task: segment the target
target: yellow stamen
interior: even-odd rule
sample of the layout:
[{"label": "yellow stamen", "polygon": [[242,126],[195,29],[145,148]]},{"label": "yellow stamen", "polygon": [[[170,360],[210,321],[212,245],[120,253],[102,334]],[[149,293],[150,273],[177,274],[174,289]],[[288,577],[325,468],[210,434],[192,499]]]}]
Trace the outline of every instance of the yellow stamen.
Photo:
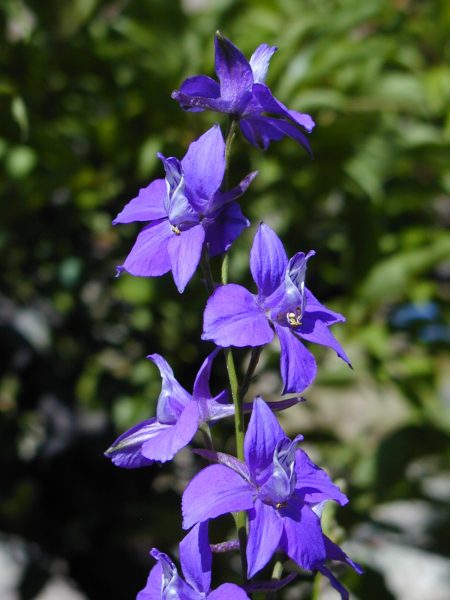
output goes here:
[{"label": "yellow stamen", "polygon": [[180,229],[177,226],[173,225],[171,227],[172,232],[177,235],[180,235],[181,233]]}]

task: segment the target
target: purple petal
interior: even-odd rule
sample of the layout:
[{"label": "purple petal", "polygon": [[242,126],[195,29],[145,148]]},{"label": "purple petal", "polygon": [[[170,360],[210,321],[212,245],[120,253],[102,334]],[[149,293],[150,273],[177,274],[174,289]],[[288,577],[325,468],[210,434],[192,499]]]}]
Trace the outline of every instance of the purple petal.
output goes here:
[{"label": "purple petal", "polygon": [[159,369],[162,380],[161,390],[157,404],[157,417],[159,422],[165,424],[172,424],[176,422],[186,405],[192,400],[192,396],[179,384],[175,377],[172,369],[165,359],[160,355],[155,353],[147,356]]},{"label": "purple petal", "polygon": [[263,150],[266,150],[272,141],[278,141],[282,139],[286,136],[293,138],[296,142],[303,146],[311,157],[312,153],[308,138],[297,126],[290,122],[278,118],[274,118],[256,114],[252,114],[240,121],[240,128],[245,138],[254,146]]},{"label": "purple petal", "polygon": [[215,358],[220,350],[218,347],[213,352],[209,354],[202,364],[199,370],[194,383],[193,390],[193,395],[196,399],[201,398],[211,398],[210,386],[209,383],[213,362]]},{"label": "purple petal", "polygon": [[221,585],[215,590],[208,594],[207,600],[249,600],[249,597],[244,590],[240,587],[234,584],[226,583]]},{"label": "purple petal", "polygon": [[132,199],[117,216],[113,221],[114,225],[121,223],[127,223],[139,221],[149,221],[161,219],[167,216],[164,204],[164,200],[166,196],[166,184],[164,179],[158,179],[153,181],[146,187],[139,190],[138,196]]},{"label": "purple petal", "polygon": [[333,311],[329,309],[324,305],[320,303],[317,299],[310,291],[306,286],[305,288],[305,313],[313,313],[322,321],[329,325],[339,322],[345,322],[345,317],[341,314]]},{"label": "purple petal", "polygon": [[315,358],[296,337],[290,329],[279,325],[275,323],[274,326],[280,340],[281,350],[281,356],[280,365],[283,384],[283,394],[290,393],[300,393],[308,387],[313,381],[315,377],[317,369]]},{"label": "purple petal", "polygon": [[225,171],[225,145],[221,131],[220,126],[216,124],[204,134],[194,142],[190,144],[188,151],[181,162],[184,172],[186,183],[190,191],[194,192],[194,196],[191,201],[198,212],[205,213],[212,198],[221,185]]},{"label": "purple petal", "polygon": [[157,562],[151,570],[148,577],[145,587],[137,594],[136,600],[161,600],[161,595],[163,587],[163,571],[160,562]]},{"label": "purple petal", "polygon": [[276,234],[268,225],[261,223],[255,236],[252,247],[250,257],[250,267],[253,278],[257,285],[260,297],[266,298],[272,294],[280,285],[283,281],[286,268],[288,263],[288,259],[282,243]]},{"label": "purple petal", "polygon": [[316,125],[310,115],[290,110],[274,97],[269,89],[265,84],[255,83],[252,88],[252,92],[257,99],[264,111],[272,114],[281,116],[289,119],[298,125],[303,127],[309,134]]},{"label": "purple petal", "polygon": [[266,79],[268,69],[271,57],[277,51],[277,47],[272,47],[264,43],[259,46],[252,55],[249,62],[252,69],[254,82],[257,83],[264,83]]},{"label": "purple petal", "polygon": [[188,585],[179,575],[175,565],[169,556],[153,548],[150,553],[152,557],[156,559],[161,566],[162,570],[162,581],[159,598],[167,600],[170,598],[175,598],[185,600],[198,600],[199,596],[199,593]]},{"label": "purple petal", "polygon": [[350,361],[343,348],[329,330],[327,325],[318,318],[315,318],[316,314],[314,313],[305,313],[303,319],[302,324],[296,331],[300,337],[308,341],[325,346],[330,347],[336,352],[338,356],[351,366]]},{"label": "purple petal", "polygon": [[141,454],[142,444],[147,440],[160,432],[161,427],[155,418],[144,421],[134,426],[117,438],[110,448],[105,452],[105,456],[111,459],[116,466],[123,468],[137,468],[150,465],[153,461],[146,458]]},{"label": "purple petal", "polygon": [[205,75],[201,75],[188,78],[184,81],[178,91],[186,95],[202,97],[214,99],[220,97],[220,87],[217,81]]},{"label": "purple petal", "polygon": [[159,433],[144,443],[141,450],[144,457],[154,461],[165,462],[172,459],[175,454],[192,440],[198,428],[198,423],[199,419],[197,403],[193,400],[186,405],[177,422],[173,425],[161,425]]},{"label": "purple petal", "polygon": [[184,577],[187,583],[200,592],[206,593],[209,591],[211,582],[211,575],[212,555],[208,538],[208,523],[201,523],[194,526],[190,532],[186,535],[179,545],[180,560]]},{"label": "purple petal", "polygon": [[246,585],[246,590],[251,593],[262,592],[270,592],[277,591],[281,589],[293,581],[297,577],[298,573],[294,572],[279,580],[263,581],[256,581]]},{"label": "purple petal", "polygon": [[249,512],[249,533],[247,545],[248,577],[250,579],[267,564],[273,555],[277,548],[283,531],[283,522],[277,510],[273,507],[263,503],[256,498],[254,509]]},{"label": "purple petal", "polygon": [[238,203],[233,202],[224,208],[220,214],[207,225],[206,235],[205,239],[208,245],[208,251],[210,256],[215,256],[223,253],[227,251],[235,240],[241,233],[246,228],[250,225],[249,220],[244,216]]},{"label": "purple petal", "polygon": [[226,192],[221,192],[220,190],[216,193],[214,197],[214,201],[212,206],[212,210],[216,210],[237,199],[244,194],[247,189],[251,183],[258,173],[259,172],[255,171],[246,176],[239,184],[230,190]]},{"label": "purple petal", "polygon": [[224,453],[206,449],[195,449],[194,453],[212,462],[224,465],[235,471],[237,473],[243,478],[250,483],[250,473],[248,469],[246,464],[239,460],[235,457],[231,455]]},{"label": "purple petal", "polygon": [[324,541],[327,555],[327,559],[342,562],[347,564],[353,568],[357,574],[361,574],[364,572],[361,566],[350,559],[346,554],[338,545],[333,542],[326,536],[324,536]]},{"label": "purple petal", "polygon": [[249,63],[240,50],[226,38],[217,32],[215,39],[215,69],[220,82],[220,86],[221,98],[232,103],[235,110],[239,109],[244,95],[249,94],[253,81],[253,73]]},{"label": "purple petal", "polygon": [[290,500],[287,508],[281,510],[283,521],[284,529],[280,544],[289,557],[293,560],[300,566],[305,569],[311,570],[317,568],[317,565],[325,559],[326,555],[325,547],[319,518],[308,506],[299,504],[295,494]]},{"label": "purple petal", "polygon": [[244,442],[244,451],[245,461],[248,466],[253,479],[258,486],[262,484],[267,477],[267,472],[268,467],[272,467],[274,454],[277,445],[279,441],[283,440],[286,436],[278,421],[270,409],[261,397],[257,397],[253,404],[253,409]]},{"label": "purple petal", "polygon": [[118,267],[118,273],[124,270],[135,276],[159,276],[168,272],[171,268],[170,258],[167,249],[168,241],[173,234],[168,219],[154,222],[145,227],[139,234],[133,247],[127,257],[123,265]]},{"label": "purple petal", "polygon": [[323,575],[327,577],[331,585],[340,595],[342,600],[349,600],[349,594],[345,587],[343,586],[330,570],[326,567],[322,565],[318,569]]},{"label": "purple petal", "polygon": [[328,500],[333,500],[337,502],[341,505],[345,505],[348,501],[347,497],[341,491],[331,480],[329,476],[326,472],[311,461],[306,453],[299,448],[296,452],[295,467],[297,478],[296,490],[304,502],[315,504]]},{"label": "purple petal", "polygon": [[210,110],[227,114],[235,112],[235,104],[230,100],[225,100],[221,98],[208,98],[201,96],[196,96],[185,93],[181,91],[173,91],[171,97],[178,102],[183,110],[194,112],[200,112],[204,110]]},{"label": "purple petal", "polygon": [[221,419],[229,417],[234,415],[235,411],[234,405],[229,402],[229,395],[227,390],[224,390],[214,398],[210,399],[201,399],[199,402],[201,418],[202,423],[209,422],[215,422]]},{"label": "purple petal", "polygon": [[177,288],[180,293],[183,292],[187,284],[193,275],[200,261],[201,254],[205,235],[205,229],[200,224],[178,234],[173,234],[168,243],[168,253],[170,258],[173,276]]},{"label": "purple petal", "polygon": [[273,337],[273,332],[263,311],[258,305],[253,295],[241,286],[234,284],[218,287],[208,301],[204,314],[204,321],[202,339],[214,341],[218,345],[223,347],[234,346],[240,347],[249,346],[259,346],[269,343]]},{"label": "purple petal", "polygon": [[200,218],[197,212],[191,204],[188,194],[185,175],[180,161],[174,157],[167,158],[159,152],[158,157],[163,163],[164,168],[166,172],[166,180],[167,192],[165,200],[165,209],[171,225],[183,231],[199,223]]},{"label": "purple petal", "polygon": [[186,488],[182,498],[183,528],[188,529],[195,524],[231,512],[250,509],[253,505],[253,487],[238,474],[224,465],[216,464],[207,467],[194,477]]}]

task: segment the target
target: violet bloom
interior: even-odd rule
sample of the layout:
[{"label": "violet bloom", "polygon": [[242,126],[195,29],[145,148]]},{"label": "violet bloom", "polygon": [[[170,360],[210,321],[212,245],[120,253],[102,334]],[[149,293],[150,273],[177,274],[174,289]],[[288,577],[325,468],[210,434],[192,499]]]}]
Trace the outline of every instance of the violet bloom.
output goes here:
[{"label": "violet bloom", "polygon": [[198,266],[204,243],[211,257],[223,253],[249,224],[235,200],[242,195],[257,173],[250,173],[239,185],[227,192],[219,191],[226,169],[224,140],[219,126],[215,125],[190,146],[187,153],[181,161],[173,157],[167,158],[160,154],[166,173],[166,178],[152,181],[147,187],[140,190],[138,196],[130,201],[114,220],[113,224],[146,221],[150,222],[139,234],[133,247],[122,266],[117,267],[119,273],[124,270],[135,276],[160,276],[171,270],[178,290],[182,292]]},{"label": "violet bloom", "polygon": [[179,546],[180,560],[183,572],[184,579],[180,576],[174,563],[167,555],[154,548],[149,554],[158,561],[150,572],[145,588],[138,593],[136,600],[250,600],[242,588],[234,584],[226,583],[211,592],[211,574],[212,556],[208,540],[207,524],[203,523],[195,526],[182,541]]},{"label": "violet bloom", "polygon": [[182,498],[183,518],[183,527],[187,529],[196,524],[226,513],[244,510],[248,511],[249,523],[248,540],[246,549],[249,578],[263,568],[279,547],[302,568],[316,570],[327,559],[327,551],[319,517],[312,508],[327,500],[333,500],[342,505],[347,502],[347,498],[331,481],[327,474],[310,460],[304,451],[297,449],[297,445],[303,436],[298,436],[292,441],[287,437],[273,414],[262,398],[256,398],[244,444],[245,463],[227,455],[217,454],[219,464],[210,465],[201,471],[187,486]]},{"label": "violet bloom", "polygon": [[253,145],[265,150],[272,141],[277,141],[289,135],[310,153],[310,146],[304,131],[310,133],[315,125],[310,115],[290,110],[275,98],[265,83],[270,60],[277,48],[263,44],[258,47],[248,61],[240,50],[218,32],[215,38],[215,68],[219,83],[205,75],[191,77],[185,80],[179,90],[172,92],[172,98],[178,101],[182,108],[189,111],[201,111],[205,109],[228,114],[238,121],[244,137]]},{"label": "violet bloom", "polygon": [[104,454],[117,466],[127,468],[136,468],[149,465],[156,461],[164,462],[169,460],[192,440],[200,425],[209,421],[214,421],[234,414],[234,406],[227,402],[227,392],[223,391],[213,398],[209,386],[210,373],[213,361],[218,352],[217,348],[205,360],[200,368],[194,383],[192,396],[175,379],[172,369],[162,356],[155,354],[149,356],[159,369],[162,377],[162,388],[157,404],[156,417],[143,421],[120,436]]},{"label": "violet bloom", "polygon": [[256,234],[251,252],[250,263],[252,275],[259,292],[255,296],[240,285],[230,284],[217,288],[208,301],[205,311],[202,339],[213,340],[218,346],[255,347],[269,343],[273,339],[274,329],[279,338],[281,347],[281,373],[284,385],[283,393],[301,393],[314,379],[317,368],[314,356],[305,348],[300,339],[333,348],[339,356],[350,365],[349,359],[341,346],[329,330],[329,326],[346,320],[343,316],[328,309],[318,301],[305,286],[305,278],[307,262],[314,252],[295,254],[289,261],[280,239],[267,225],[261,224]]}]

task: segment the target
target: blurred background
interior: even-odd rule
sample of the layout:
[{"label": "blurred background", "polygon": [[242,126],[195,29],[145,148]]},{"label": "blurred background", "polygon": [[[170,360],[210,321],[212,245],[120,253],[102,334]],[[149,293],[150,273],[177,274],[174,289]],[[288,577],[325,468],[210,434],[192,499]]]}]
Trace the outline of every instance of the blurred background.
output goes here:
[{"label": "blurred background", "polygon": [[[308,401],[283,415],[289,433],[304,433],[306,450],[338,480],[352,500],[347,507],[326,513],[324,527],[367,571],[360,579],[346,568],[336,571],[359,600],[446,600],[450,584],[449,535],[450,330],[449,326],[450,222],[450,4],[444,0],[140,0],[3,0],[1,4],[0,99],[1,286],[0,301],[0,597],[5,600],[127,600],[143,587],[151,562],[147,554],[152,545],[173,554],[180,537],[180,491],[202,462],[183,451],[171,465],[135,471],[119,470],[102,453],[121,431],[152,415],[160,387],[159,373],[144,356],[155,351],[164,355],[187,390],[211,345],[198,341],[205,296],[200,276],[195,277],[180,300],[170,275],[156,280],[113,275],[137,236],[138,225],[111,227],[112,217],[150,180],[164,175],[155,152],[182,157],[191,141],[220,119],[220,115],[183,113],[169,95],[188,75],[213,72],[213,34],[218,28],[249,56],[262,41],[279,47],[267,79],[274,92],[288,107],[311,114],[318,124],[312,136],[313,161],[291,140],[285,140],[261,154],[238,137],[233,149],[232,181],[253,169],[261,171],[242,203],[253,225],[236,243],[231,256],[231,279],[249,285],[248,252],[257,222],[263,219],[282,236],[289,253],[314,248],[318,254],[310,264],[307,284],[322,301],[347,315],[347,324],[333,328],[355,365],[352,372],[330,351],[312,348],[320,364],[318,381],[306,394]],[[280,392],[277,347],[265,352],[251,390],[275,400]],[[311,582],[299,581],[283,598],[310,598]],[[224,365],[216,360],[214,389],[225,386]],[[318,582],[321,600],[337,598],[325,581]],[[231,520],[213,527],[214,542],[228,532]],[[215,433],[230,450],[230,430],[224,426]]]}]

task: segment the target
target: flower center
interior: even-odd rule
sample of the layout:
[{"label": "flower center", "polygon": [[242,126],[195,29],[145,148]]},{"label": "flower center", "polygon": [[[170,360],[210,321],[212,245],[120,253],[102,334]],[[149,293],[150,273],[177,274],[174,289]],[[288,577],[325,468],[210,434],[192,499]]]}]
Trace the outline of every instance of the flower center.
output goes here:
[{"label": "flower center", "polygon": [[174,225],[171,225],[171,229],[174,234],[177,235],[181,235],[181,232],[178,226]]},{"label": "flower center", "polygon": [[302,310],[300,306],[297,306],[294,313],[294,311],[290,311],[286,313],[286,318],[287,322],[290,326],[295,327],[300,326],[302,323],[301,319],[302,317]]}]

